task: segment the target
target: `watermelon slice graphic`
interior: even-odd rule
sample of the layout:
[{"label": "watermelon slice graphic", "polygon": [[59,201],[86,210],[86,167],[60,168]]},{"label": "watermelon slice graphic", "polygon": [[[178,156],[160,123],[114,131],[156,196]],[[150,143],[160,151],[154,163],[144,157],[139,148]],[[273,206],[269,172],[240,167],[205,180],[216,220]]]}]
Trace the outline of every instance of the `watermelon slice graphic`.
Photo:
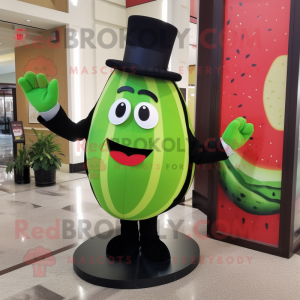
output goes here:
[{"label": "watermelon slice graphic", "polygon": [[[220,132],[224,132],[228,124],[237,117],[242,116],[255,125],[255,132],[247,144],[238,150],[224,165],[220,165],[220,180],[217,218],[225,221],[232,225],[236,221],[241,227],[241,231],[236,234],[244,238],[249,238],[261,242],[277,245],[279,238],[279,219],[283,146],[284,120],[286,85],[290,6],[290,0],[254,1],[245,1],[227,0],[226,3],[223,63],[221,117]],[[219,228],[219,230],[234,235],[233,226],[229,229]],[[251,227],[250,233],[244,230],[250,223]]]}]

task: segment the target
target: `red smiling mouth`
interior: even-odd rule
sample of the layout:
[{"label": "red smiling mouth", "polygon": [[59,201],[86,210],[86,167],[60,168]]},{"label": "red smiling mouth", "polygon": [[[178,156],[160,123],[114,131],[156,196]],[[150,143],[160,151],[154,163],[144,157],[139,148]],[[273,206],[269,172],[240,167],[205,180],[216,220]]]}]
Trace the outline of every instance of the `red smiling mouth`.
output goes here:
[{"label": "red smiling mouth", "polygon": [[107,139],[110,153],[110,155],[114,160],[120,164],[127,166],[135,166],[142,163],[152,152],[152,150],[139,149],[135,148],[127,147]]}]

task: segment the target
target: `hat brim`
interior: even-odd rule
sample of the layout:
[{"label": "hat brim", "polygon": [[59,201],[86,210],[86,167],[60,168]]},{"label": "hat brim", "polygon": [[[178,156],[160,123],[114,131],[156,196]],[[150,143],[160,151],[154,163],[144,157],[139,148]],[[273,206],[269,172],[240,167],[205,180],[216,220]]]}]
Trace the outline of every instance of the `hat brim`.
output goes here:
[{"label": "hat brim", "polygon": [[182,77],[181,75],[177,73],[164,70],[152,67],[148,67],[131,63],[123,61],[110,59],[106,61],[106,65],[109,67],[128,73],[145,76],[161,79],[167,80],[174,81],[176,82],[181,81]]}]

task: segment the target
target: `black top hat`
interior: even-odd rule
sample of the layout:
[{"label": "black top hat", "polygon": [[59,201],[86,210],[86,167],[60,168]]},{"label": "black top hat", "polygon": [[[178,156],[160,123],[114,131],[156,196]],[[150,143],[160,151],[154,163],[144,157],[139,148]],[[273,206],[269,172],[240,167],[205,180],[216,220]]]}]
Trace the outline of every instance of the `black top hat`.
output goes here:
[{"label": "black top hat", "polygon": [[178,30],[172,25],[157,19],[143,16],[137,16],[130,16],[128,20],[126,47],[123,61],[110,59],[106,61],[106,65],[113,68],[126,72],[146,76],[175,81],[180,81],[182,77],[180,74],[167,71],[170,58]]}]

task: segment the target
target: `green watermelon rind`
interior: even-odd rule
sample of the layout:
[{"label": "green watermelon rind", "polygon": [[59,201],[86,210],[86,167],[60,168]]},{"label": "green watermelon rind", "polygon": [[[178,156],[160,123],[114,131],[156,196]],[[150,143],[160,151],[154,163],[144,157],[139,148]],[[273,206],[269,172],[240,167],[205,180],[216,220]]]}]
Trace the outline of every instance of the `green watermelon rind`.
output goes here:
[{"label": "green watermelon rind", "polygon": [[[246,212],[251,214],[260,215],[270,215],[279,213],[280,207],[281,190],[277,188],[271,188],[267,186],[260,186],[252,185],[248,184],[232,165],[229,160],[220,162],[220,183],[222,188],[227,196],[233,203]],[[272,196],[275,191],[275,195],[272,199],[265,194],[267,193]],[[280,199],[275,199],[278,197]]]},{"label": "green watermelon rind", "polygon": [[[230,163],[235,166],[237,171],[243,178],[248,184],[255,185],[267,186],[275,188],[281,188],[282,171],[265,169],[257,167],[249,163],[236,153],[235,153],[229,157]],[[266,178],[271,179],[266,182]]]}]

